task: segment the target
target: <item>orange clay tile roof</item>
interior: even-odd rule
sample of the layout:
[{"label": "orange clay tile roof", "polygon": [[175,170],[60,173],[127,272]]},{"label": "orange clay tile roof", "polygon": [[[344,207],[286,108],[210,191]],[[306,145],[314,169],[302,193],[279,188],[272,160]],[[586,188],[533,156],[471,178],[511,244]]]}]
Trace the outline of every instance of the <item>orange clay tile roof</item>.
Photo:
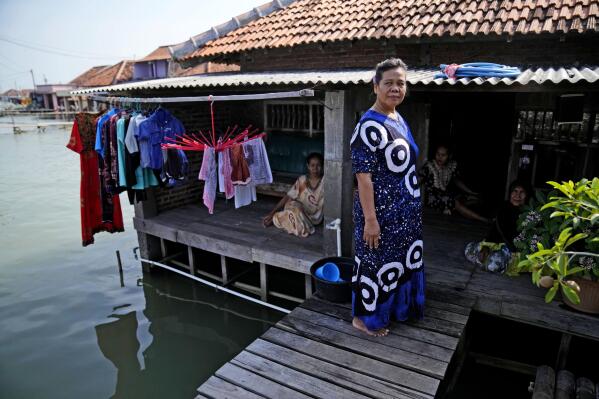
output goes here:
[{"label": "orange clay tile roof", "polygon": [[508,35],[557,34],[599,32],[599,1],[594,0],[373,0],[298,0],[284,8],[257,19],[217,39],[211,41],[181,58],[186,59],[208,57],[251,50],[294,46],[304,44],[351,40],[374,39],[420,39],[424,38]]},{"label": "orange clay tile roof", "polygon": [[92,78],[101,71],[109,67],[109,66],[104,65],[102,66],[95,66],[89,69],[69,82],[69,83],[78,87],[82,87],[89,86],[85,83]]},{"label": "orange clay tile roof", "polygon": [[69,83],[74,84],[80,87],[95,87],[112,85],[126,82],[131,80],[133,76],[133,61],[125,60],[110,66],[103,66],[93,67]]},{"label": "orange clay tile roof", "polygon": [[144,62],[160,60],[167,60],[172,58],[168,49],[168,45],[165,46],[161,46],[156,49],[142,59],[136,60],[136,62]]},{"label": "orange clay tile roof", "polygon": [[173,76],[177,77],[193,76],[196,75],[214,73],[229,72],[233,72],[240,71],[240,66],[235,64],[228,64],[209,62],[204,62],[189,68],[183,69],[179,67]]}]

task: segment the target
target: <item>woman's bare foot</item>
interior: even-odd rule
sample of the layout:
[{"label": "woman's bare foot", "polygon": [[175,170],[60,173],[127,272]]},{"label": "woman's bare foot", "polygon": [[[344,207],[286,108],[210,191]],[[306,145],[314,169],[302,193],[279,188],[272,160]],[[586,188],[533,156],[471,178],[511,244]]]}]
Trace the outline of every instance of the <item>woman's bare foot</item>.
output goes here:
[{"label": "woman's bare foot", "polygon": [[354,317],[352,321],[352,325],[357,329],[369,335],[374,336],[380,337],[388,335],[389,331],[387,328],[382,328],[378,330],[374,331],[369,330],[363,322],[362,320],[357,317]]}]

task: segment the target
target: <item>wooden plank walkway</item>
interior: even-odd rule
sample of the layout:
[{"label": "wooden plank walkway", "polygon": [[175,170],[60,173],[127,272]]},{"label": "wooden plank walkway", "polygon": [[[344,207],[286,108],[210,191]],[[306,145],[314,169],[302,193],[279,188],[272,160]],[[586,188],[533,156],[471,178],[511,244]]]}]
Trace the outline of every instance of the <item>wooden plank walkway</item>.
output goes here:
[{"label": "wooden plank walkway", "polygon": [[474,299],[440,290],[428,293],[429,297],[427,313],[425,320],[402,323],[392,323],[389,336],[383,338],[371,337],[351,327],[351,310],[349,304],[334,304],[314,297],[307,300],[216,372],[213,376],[198,388],[199,397],[224,398],[434,398],[446,374],[466,325]]}]

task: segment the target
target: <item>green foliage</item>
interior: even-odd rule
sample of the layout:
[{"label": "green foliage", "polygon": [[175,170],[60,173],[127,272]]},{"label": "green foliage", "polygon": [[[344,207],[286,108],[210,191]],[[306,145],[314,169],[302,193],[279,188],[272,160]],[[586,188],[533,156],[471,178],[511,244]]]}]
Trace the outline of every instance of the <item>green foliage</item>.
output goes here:
[{"label": "green foliage", "polygon": [[531,272],[533,284],[539,285],[542,276],[550,276],[556,279],[544,298],[547,302],[552,301],[558,289],[572,302],[580,303],[576,285],[568,279],[576,275],[594,279],[599,278],[599,198],[599,177],[592,180],[583,179],[576,183],[570,181],[561,183],[547,182],[554,188],[546,197],[538,191],[536,197],[520,216],[518,222],[520,233],[513,242],[522,254],[517,270]]}]

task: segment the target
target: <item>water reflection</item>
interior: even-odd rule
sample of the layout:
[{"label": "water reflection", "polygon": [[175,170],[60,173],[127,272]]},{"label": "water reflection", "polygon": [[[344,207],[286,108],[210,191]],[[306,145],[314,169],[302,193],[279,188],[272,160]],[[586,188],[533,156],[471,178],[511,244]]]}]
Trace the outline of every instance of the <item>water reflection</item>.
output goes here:
[{"label": "water reflection", "polygon": [[125,304],[107,317],[112,320],[95,326],[98,345],[101,352],[117,369],[117,380],[113,398],[152,397],[191,397],[199,385],[264,331],[277,321],[280,315],[194,283],[188,283],[183,278],[156,271],[138,280],[138,285],[142,286],[146,303],[143,312],[129,311]]}]

